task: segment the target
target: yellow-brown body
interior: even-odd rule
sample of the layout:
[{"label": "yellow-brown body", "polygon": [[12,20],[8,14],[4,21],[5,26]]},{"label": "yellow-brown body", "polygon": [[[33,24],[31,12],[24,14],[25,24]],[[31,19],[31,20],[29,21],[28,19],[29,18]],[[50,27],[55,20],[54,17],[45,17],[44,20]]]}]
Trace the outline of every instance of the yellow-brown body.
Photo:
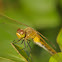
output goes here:
[{"label": "yellow-brown body", "polygon": [[25,39],[27,39],[32,38],[35,44],[39,45],[39,46],[44,48],[46,50],[52,55],[57,53],[54,49],[49,46],[42,37],[38,34],[37,33],[35,30],[29,27],[25,29],[26,35]]},{"label": "yellow-brown body", "polygon": [[48,45],[45,41],[38,33],[38,32],[33,29],[29,27],[25,28],[27,29],[21,30],[23,29],[18,29],[16,35],[17,33],[17,35],[19,39],[24,38],[26,40],[31,38],[32,40],[33,38],[33,42],[43,48],[48,51],[51,55],[56,54],[56,51]]}]

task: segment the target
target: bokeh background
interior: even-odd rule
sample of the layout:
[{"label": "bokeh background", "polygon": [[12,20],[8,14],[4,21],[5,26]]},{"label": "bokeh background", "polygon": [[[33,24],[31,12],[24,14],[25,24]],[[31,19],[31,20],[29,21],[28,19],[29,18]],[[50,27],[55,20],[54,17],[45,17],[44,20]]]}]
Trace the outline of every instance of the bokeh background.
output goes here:
[{"label": "bokeh background", "polygon": [[[0,13],[2,13],[8,16],[9,17],[21,22],[28,25],[29,26],[33,28],[41,33],[51,41],[56,47],[56,49],[54,49],[58,52],[60,51],[59,47],[56,41],[56,39],[60,29],[61,29],[62,25],[62,0],[0,0]],[[14,51],[12,45],[11,47],[10,42],[14,40],[16,37],[17,39],[15,32],[16,32],[15,28],[10,25],[6,26],[8,25],[4,25],[0,24],[0,57],[8,58],[10,57],[6,54],[10,51],[12,52],[10,53],[17,55],[15,56],[19,55]],[[36,45],[34,45],[33,49],[33,53],[36,53],[34,54],[36,59],[35,58],[35,62],[48,62],[50,57],[52,56],[42,48],[41,48]],[[5,20],[6,20],[4,17],[2,18]],[[0,22],[2,22],[2,21],[0,18]],[[0,62],[2,62],[2,59],[0,59],[1,60]],[[21,61],[22,62],[22,58]]]}]

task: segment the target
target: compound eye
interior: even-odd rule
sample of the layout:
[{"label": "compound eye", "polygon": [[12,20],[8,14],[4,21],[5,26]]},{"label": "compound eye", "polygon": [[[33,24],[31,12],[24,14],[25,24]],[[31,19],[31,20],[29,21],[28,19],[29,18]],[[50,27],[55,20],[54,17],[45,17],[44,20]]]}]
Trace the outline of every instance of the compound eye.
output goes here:
[{"label": "compound eye", "polygon": [[19,28],[17,31],[17,33],[21,34],[22,36],[24,33],[24,31],[23,30]]},{"label": "compound eye", "polygon": [[19,33],[22,35],[25,33],[22,31]]}]

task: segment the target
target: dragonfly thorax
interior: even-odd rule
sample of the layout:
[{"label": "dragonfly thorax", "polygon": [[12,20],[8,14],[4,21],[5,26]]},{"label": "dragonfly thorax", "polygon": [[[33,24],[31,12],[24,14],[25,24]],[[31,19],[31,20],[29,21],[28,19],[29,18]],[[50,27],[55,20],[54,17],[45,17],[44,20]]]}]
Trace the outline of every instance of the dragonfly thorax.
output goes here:
[{"label": "dragonfly thorax", "polygon": [[17,37],[20,39],[25,37],[25,31],[24,30],[19,28],[16,33]]}]

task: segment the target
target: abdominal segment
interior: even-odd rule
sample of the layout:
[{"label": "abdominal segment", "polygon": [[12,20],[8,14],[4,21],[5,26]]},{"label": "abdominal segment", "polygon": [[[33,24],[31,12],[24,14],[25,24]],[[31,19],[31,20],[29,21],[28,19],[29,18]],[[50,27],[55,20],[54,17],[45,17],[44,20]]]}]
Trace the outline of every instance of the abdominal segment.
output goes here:
[{"label": "abdominal segment", "polygon": [[37,37],[34,38],[34,43],[45,49],[47,51],[52,55],[56,54],[57,52],[46,43],[42,41]]}]

